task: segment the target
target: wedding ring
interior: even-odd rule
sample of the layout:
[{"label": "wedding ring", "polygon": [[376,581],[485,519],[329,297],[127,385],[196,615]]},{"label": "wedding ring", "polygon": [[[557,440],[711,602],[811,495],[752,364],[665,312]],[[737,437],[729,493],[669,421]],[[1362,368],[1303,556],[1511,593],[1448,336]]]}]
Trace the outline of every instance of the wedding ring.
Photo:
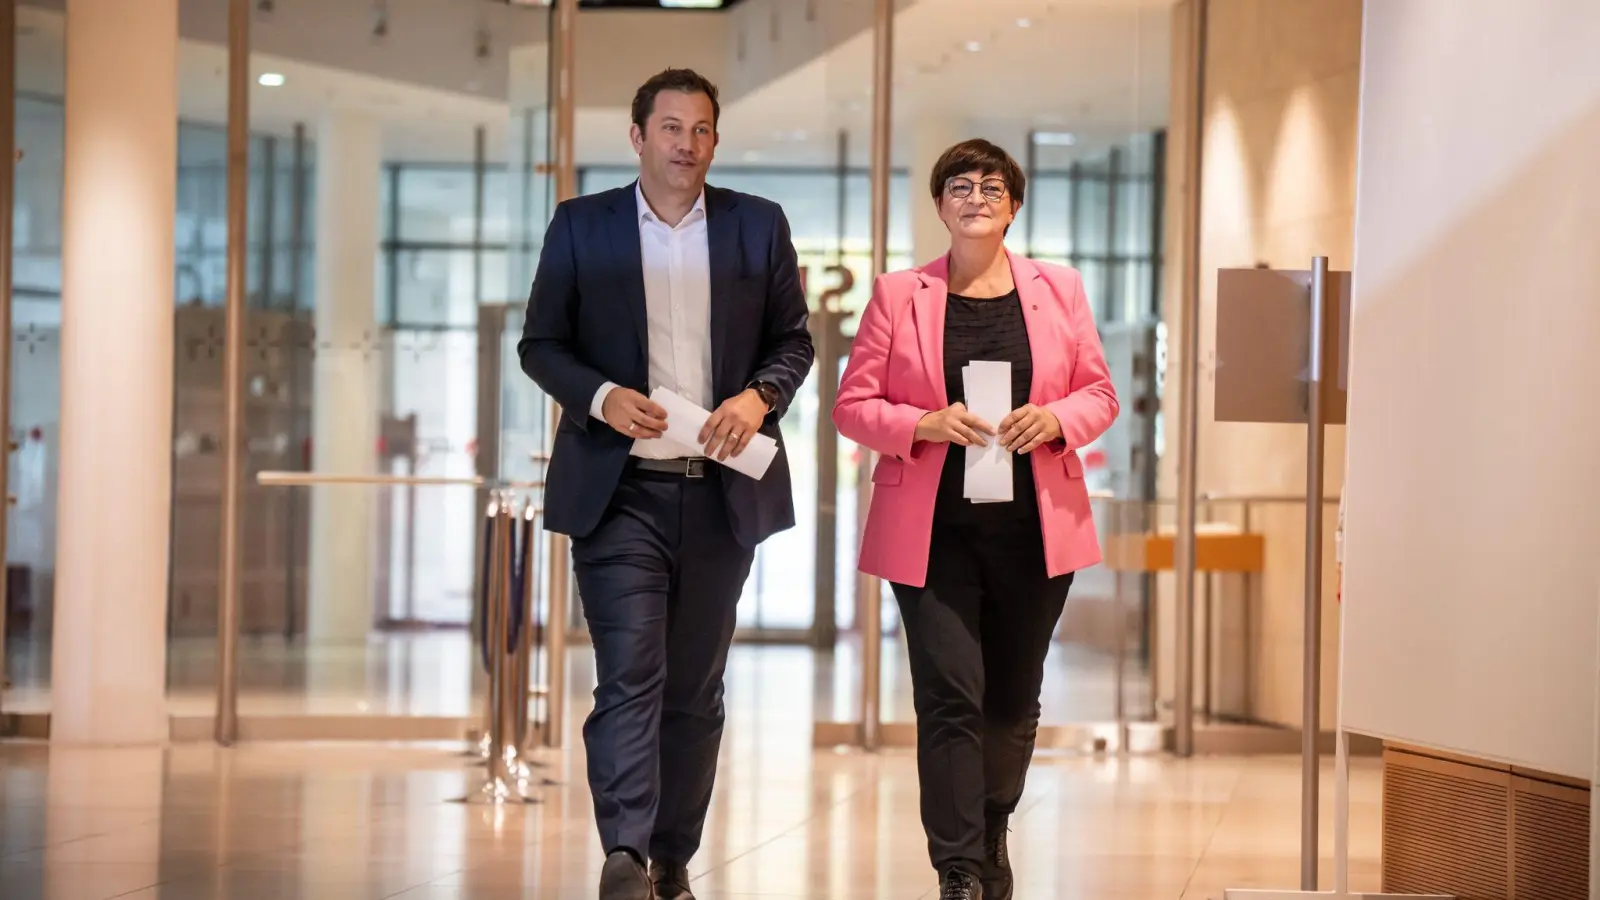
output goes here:
[{"label": "wedding ring", "polygon": [[631,421],[628,426],[628,429],[631,433],[637,429],[637,423]]}]

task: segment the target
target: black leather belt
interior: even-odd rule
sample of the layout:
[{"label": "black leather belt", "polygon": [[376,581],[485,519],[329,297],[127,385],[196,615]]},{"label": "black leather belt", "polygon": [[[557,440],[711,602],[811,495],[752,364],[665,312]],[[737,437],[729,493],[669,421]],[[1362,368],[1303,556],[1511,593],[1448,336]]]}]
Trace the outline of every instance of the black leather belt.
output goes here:
[{"label": "black leather belt", "polygon": [[639,471],[661,474],[666,474],[693,479],[704,478],[710,468],[707,459],[699,457],[691,458],[657,459],[634,457],[631,461],[633,468]]}]

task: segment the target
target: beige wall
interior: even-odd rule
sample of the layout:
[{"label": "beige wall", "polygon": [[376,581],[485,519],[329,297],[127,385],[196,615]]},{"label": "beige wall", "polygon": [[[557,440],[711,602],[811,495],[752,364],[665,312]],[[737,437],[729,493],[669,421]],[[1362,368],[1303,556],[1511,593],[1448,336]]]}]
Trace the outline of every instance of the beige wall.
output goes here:
[{"label": "beige wall", "polygon": [[[1200,217],[1200,403],[1197,482],[1200,493],[1304,496],[1306,433],[1299,426],[1214,423],[1211,399],[1217,269],[1266,263],[1275,268],[1308,268],[1313,255],[1326,255],[1336,270],[1351,266],[1362,4],[1359,0],[1212,0],[1208,5]],[[1219,634],[1218,667],[1250,675],[1247,684],[1234,679],[1241,696],[1226,705],[1263,721],[1297,728],[1301,720],[1303,637],[1304,506],[1287,503],[1256,506],[1251,526],[1267,535],[1267,566],[1247,598],[1238,579],[1218,581]],[[1195,0],[1185,0],[1175,8],[1169,198],[1168,370],[1163,407],[1168,413],[1160,495],[1175,497],[1182,337],[1178,332],[1183,264],[1190,245],[1184,224],[1188,143],[1180,98],[1187,97],[1192,68],[1184,41]],[[1337,643],[1336,573],[1332,556],[1334,508],[1325,514],[1326,604],[1323,620],[1323,726],[1332,725]],[[1337,496],[1344,468],[1344,428],[1328,429],[1326,496]],[[1164,659],[1172,659],[1172,592],[1169,578],[1161,591],[1159,638]],[[1240,519],[1239,504],[1225,503],[1200,508],[1200,518]],[[1159,671],[1165,702],[1173,698],[1171,666]]]}]

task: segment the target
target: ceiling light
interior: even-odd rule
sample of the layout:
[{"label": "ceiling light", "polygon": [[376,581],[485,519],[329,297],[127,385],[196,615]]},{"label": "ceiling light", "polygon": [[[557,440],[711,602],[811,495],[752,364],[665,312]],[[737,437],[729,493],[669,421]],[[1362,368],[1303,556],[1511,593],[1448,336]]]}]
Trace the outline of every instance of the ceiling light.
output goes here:
[{"label": "ceiling light", "polygon": [[1076,136],[1069,132],[1059,132],[1041,131],[1034,133],[1034,140],[1037,145],[1050,146],[1073,146],[1076,142]]},{"label": "ceiling light", "polygon": [[709,8],[713,9],[722,7],[722,0],[661,0],[661,6],[671,8]]},{"label": "ceiling light", "polygon": [[979,52],[982,48],[980,43],[976,41],[968,41],[965,46],[966,50],[969,52]]},{"label": "ceiling light", "polygon": [[285,78],[282,74],[273,72],[261,73],[258,79],[258,84],[268,87],[275,87],[282,86],[285,82]]},{"label": "ceiling light", "polygon": [[1032,23],[1029,18],[1023,17],[1016,20],[1017,27],[1022,28],[1030,28]]}]

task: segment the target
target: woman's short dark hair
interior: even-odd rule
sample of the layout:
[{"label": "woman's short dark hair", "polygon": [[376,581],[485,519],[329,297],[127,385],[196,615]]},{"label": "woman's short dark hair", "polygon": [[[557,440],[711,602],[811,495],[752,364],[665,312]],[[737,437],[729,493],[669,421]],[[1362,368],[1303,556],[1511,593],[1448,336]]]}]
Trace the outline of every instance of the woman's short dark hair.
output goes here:
[{"label": "woman's short dark hair", "polygon": [[1003,149],[994,143],[980,138],[967,140],[950,147],[939,158],[933,167],[929,184],[932,197],[937,203],[944,194],[946,182],[951,178],[973,171],[998,175],[1005,183],[1010,198],[1018,207],[1023,203],[1026,189],[1026,177],[1020,165]]},{"label": "woman's short dark hair", "polygon": [[639,87],[632,101],[631,114],[633,123],[643,131],[650,116],[654,112],[656,97],[663,91],[676,91],[688,94],[704,94],[710,99],[713,112],[713,128],[717,126],[720,116],[719,91],[715,84],[692,69],[669,68],[652,77]]}]

